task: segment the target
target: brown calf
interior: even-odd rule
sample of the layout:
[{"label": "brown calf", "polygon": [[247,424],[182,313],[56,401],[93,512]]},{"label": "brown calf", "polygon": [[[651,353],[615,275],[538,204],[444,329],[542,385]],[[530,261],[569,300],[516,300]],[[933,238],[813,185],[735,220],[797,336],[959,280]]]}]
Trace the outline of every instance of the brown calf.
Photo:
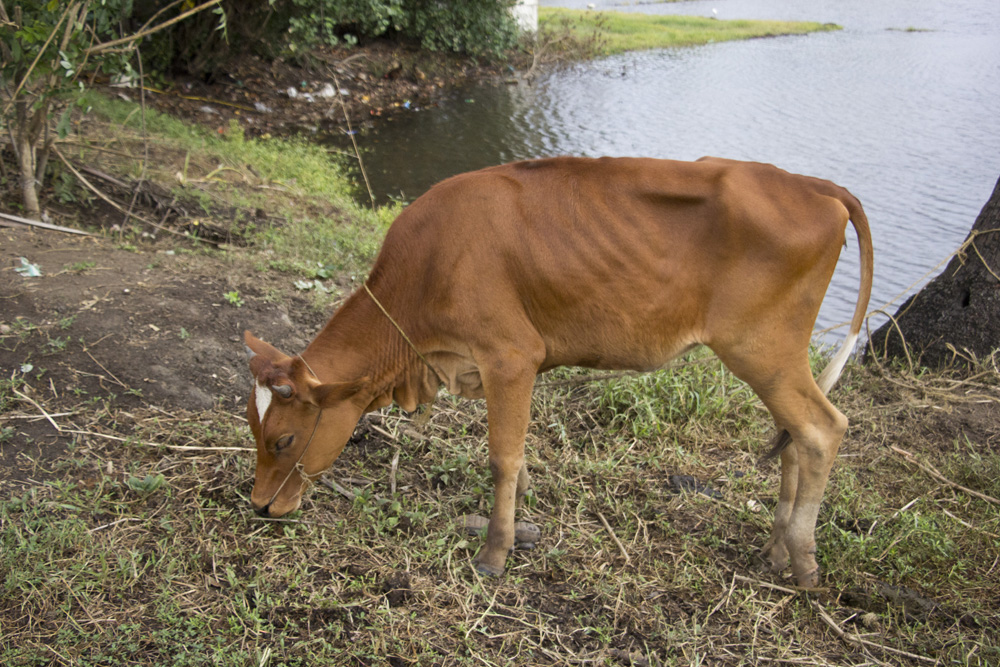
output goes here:
[{"label": "brown calf", "polygon": [[[489,462],[495,486],[495,505],[476,565],[483,572],[501,574],[514,539],[515,503],[528,487],[524,447],[535,375],[559,365],[652,371],[695,345],[707,345],[760,396],[779,426],[782,476],[772,535],[765,548],[775,570],[791,565],[800,586],[818,585],[814,531],[821,498],[848,420],[824,397],[840,374],[859,334],[871,290],[873,253],[867,219],[857,198],[831,182],[789,173],[769,165],[706,158],[694,163],[641,159],[556,158],[510,164],[461,175],[442,182],[405,209],[392,226],[364,288],[350,296],[302,354],[290,357],[246,332],[255,389],[248,402],[248,417],[258,448],[252,503],[262,515],[279,516],[298,508],[304,488],[336,460],[362,414],[396,401],[407,411],[433,399],[442,383],[454,394],[487,400]],[[861,255],[860,290],[847,341],[816,382],[811,374],[807,353],[816,316],[841,252],[849,219],[856,229]]]}]

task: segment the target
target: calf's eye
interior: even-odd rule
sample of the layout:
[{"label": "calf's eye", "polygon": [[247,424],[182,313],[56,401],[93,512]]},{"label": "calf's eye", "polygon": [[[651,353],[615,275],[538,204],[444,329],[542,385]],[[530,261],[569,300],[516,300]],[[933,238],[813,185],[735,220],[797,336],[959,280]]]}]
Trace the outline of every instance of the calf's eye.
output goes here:
[{"label": "calf's eye", "polygon": [[291,445],[294,439],[294,435],[288,435],[278,439],[275,443],[274,448],[275,452],[279,452],[285,449]]}]

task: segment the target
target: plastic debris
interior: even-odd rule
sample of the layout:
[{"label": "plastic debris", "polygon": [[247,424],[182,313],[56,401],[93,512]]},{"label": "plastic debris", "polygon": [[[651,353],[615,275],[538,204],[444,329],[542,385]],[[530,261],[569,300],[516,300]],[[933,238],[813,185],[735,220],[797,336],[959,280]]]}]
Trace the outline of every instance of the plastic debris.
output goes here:
[{"label": "plastic debris", "polygon": [[24,277],[40,277],[42,274],[38,265],[30,263],[25,257],[21,257],[21,266],[16,267],[13,269]]},{"label": "plastic debris", "polygon": [[320,280],[315,279],[313,280],[298,280],[293,283],[296,289],[304,291],[314,290],[325,293],[329,293],[332,291],[324,285]]},{"label": "plastic debris", "polygon": [[314,94],[321,98],[331,98],[337,96],[338,94],[347,96],[348,92],[346,89],[336,89],[332,84],[328,82],[319,90]]}]

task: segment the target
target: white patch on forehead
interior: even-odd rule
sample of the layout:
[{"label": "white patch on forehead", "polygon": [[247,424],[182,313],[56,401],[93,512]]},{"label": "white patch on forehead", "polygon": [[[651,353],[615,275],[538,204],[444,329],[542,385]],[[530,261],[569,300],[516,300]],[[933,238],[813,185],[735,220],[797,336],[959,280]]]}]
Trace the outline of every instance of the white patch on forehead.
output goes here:
[{"label": "white patch on forehead", "polygon": [[266,413],[270,406],[273,395],[270,389],[257,382],[255,385],[255,398],[259,423],[263,424]]}]

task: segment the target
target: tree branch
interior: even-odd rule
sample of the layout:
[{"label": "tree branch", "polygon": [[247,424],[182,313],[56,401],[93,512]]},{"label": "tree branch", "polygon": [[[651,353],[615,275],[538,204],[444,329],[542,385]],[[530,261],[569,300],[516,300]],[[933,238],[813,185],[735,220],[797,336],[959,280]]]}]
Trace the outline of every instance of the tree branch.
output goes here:
[{"label": "tree branch", "polygon": [[99,54],[121,44],[130,44],[144,37],[159,31],[207,8],[213,5],[220,4],[222,0],[209,0],[209,1],[183,13],[172,19],[153,27],[138,32],[132,35],[93,46],[84,51],[85,55]]}]

